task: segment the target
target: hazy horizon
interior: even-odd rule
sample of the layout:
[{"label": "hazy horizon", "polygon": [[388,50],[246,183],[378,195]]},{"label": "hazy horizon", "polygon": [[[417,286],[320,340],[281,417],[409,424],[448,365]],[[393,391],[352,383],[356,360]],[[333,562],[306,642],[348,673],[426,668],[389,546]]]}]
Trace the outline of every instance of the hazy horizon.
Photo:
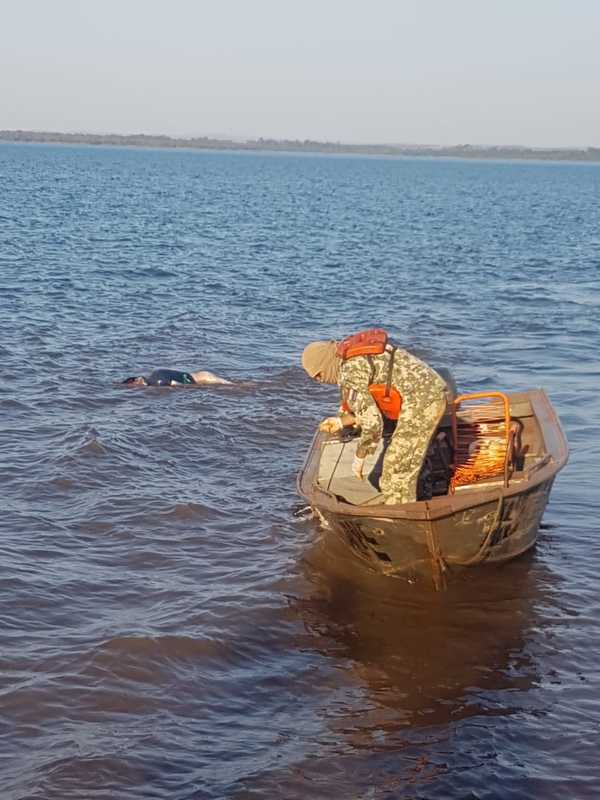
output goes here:
[{"label": "hazy horizon", "polygon": [[12,128],[14,129],[0,129],[0,131],[19,132],[29,134],[82,137],[91,136],[134,138],[139,136],[164,137],[174,141],[189,141],[202,139],[243,144],[258,142],[309,142],[319,145],[333,145],[351,147],[378,148],[382,147],[431,150],[437,149],[444,150],[461,147],[469,147],[475,150],[510,149],[521,149],[531,151],[547,151],[552,150],[577,151],[597,149],[594,145],[554,146],[523,145],[515,142],[456,142],[443,145],[430,142],[402,142],[378,141],[360,142],[341,139],[334,140],[293,137],[280,138],[265,136],[242,136],[211,132],[176,135],[157,132],[150,133],[142,130],[124,132],[89,130],[55,130]]},{"label": "hazy horizon", "polygon": [[207,136],[240,139],[305,139],[352,144],[518,146],[539,148],[600,147],[600,105],[597,100],[600,71],[600,4],[585,0],[574,4],[561,0],[532,0],[526,5],[513,0],[494,5],[458,0],[451,5],[431,0],[374,0],[367,10],[356,2],[306,0],[301,6],[266,0],[248,4],[231,0],[207,8],[192,0],[173,0],[168,9],[156,0],[105,1],[101,6],[80,4],[74,0],[23,0],[4,9],[0,38],[0,129],[131,135],[141,133],[179,137]]}]

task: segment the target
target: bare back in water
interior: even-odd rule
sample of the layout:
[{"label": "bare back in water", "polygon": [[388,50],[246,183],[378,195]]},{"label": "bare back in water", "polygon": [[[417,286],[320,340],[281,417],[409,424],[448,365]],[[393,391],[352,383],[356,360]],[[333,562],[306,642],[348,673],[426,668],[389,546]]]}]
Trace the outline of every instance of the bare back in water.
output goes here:
[{"label": "bare back in water", "polygon": [[197,372],[192,372],[191,374],[196,384],[224,384],[231,385],[232,382],[220,377],[209,371],[199,371]]}]

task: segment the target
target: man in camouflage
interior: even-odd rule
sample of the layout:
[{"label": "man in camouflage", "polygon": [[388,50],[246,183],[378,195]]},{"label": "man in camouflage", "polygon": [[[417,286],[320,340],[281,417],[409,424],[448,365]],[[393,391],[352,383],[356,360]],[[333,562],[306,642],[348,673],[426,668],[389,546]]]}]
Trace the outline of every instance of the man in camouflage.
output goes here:
[{"label": "man in camouflage", "polygon": [[[402,504],[416,501],[418,480],[429,445],[446,407],[446,383],[432,368],[405,350],[387,345],[383,353],[376,355],[359,355],[343,360],[336,355],[336,342],[314,342],[305,349],[302,358],[303,366],[311,377],[323,382],[340,384],[343,400],[354,416],[356,424],[361,428],[352,472],[362,480],[364,459],[375,452],[383,433],[383,417],[368,388],[370,384],[386,384],[391,363],[391,386],[399,392],[402,398],[402,408],[392,437],[384,457],[380,486],[386,504]],[[341,410],[340,415],[326,421],[323,430],[340,430],[347,420]]]}]

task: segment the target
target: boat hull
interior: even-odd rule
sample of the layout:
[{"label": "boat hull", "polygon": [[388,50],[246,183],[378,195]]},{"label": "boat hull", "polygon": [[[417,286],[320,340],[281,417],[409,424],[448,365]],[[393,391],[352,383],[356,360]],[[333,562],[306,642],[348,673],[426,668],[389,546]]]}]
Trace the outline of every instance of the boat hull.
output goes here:
[{"label": "boat hull", "polygon": [[359,559],[378,572],[412,581],[426,579],[436,582],[449,573],[481,564],[499,564],[513,559],[534,546],[553,482],[553,477],[521,494],[506,498],[502,495],[491,501],[439,519],[399,519],[380,517],[365,517],[328,511],[322,508],[313,507],[325,527],[340,537]]}]

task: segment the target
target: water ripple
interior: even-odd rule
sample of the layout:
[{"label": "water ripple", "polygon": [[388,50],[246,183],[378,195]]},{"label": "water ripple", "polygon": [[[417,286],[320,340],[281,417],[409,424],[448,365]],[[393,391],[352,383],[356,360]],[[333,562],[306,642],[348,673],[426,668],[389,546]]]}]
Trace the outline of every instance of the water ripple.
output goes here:
[{"label": "water ripple", "polygon": [[[600,641],[597,538],[600,404],[598,400],[600,170],[593,165],[490,163],[0,145],[0,354],[2,358],[0,480],[3,492],[0,663],[0,769],[3,800],[297,798],[538,798],[594,798],[600,777],[597,650]],[[536,552],[505,567],[468,576],[440,597],[367,573],[296,510],[295,477],[317,421],[336,407],[336,390],[310,383],[297,362],[304,343],[380,324],[419,355],[453,371],[463,390],[547,388],[573,448],[569,467],[556,483]],[[235,381],[234,386],[128,392],[117,382],[160,366],[211,370]]]}]

